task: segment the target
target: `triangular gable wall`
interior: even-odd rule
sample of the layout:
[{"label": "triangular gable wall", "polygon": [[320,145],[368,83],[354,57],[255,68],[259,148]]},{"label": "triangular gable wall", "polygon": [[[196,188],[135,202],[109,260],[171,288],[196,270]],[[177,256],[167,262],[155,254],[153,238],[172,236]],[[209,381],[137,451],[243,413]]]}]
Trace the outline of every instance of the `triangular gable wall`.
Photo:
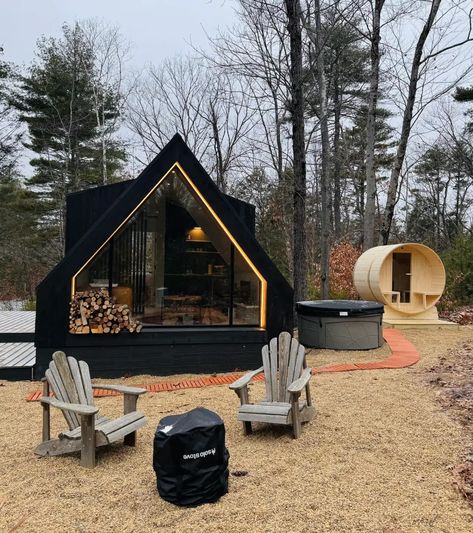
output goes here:
[{"label": "triangular gable wall", "polygon": [[242,222],[230,204],[221,193],[179,135],[175,135],[162,151],[140,175],[104,213],[38,287],[36,337],[36,346],[62,346],[67,333],[68,305],[73,285],[73,278],[83,267],[149,196],[159,185],[167,174],[177,165],[204,203],[235,245],[246,258],[265,288],[264,300],[269,299],[269,307],[262,318],[262,327],[266,326],[266,319],[276,318],[278,313],[285,316],[283,323],[292,323],[287,310],[283,312],[288,306],[288,300],[292,300],[292,290],[283,277]]}]

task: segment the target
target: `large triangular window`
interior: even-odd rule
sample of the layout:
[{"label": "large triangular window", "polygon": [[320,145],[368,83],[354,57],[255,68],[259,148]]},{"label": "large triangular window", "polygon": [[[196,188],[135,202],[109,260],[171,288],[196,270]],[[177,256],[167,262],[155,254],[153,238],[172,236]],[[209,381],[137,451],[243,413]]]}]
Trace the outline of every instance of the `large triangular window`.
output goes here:
[{"label": "large triangular window", "polygon": [[76,275],[73,280],[73,292],[102,287],[109,289],[119,302],[129,304],[135,318],[150,326],[264,326],[264,304],[266,283],[253,264],[189,178],[176,164],[145,200]]}]

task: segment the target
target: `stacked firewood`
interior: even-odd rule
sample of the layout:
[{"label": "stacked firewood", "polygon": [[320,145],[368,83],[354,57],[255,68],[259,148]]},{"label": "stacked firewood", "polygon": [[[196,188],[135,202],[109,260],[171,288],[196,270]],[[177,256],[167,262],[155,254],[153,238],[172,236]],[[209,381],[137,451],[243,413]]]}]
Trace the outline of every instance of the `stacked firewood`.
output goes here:
[{"label": "stacked firewood", "polygon": [[90,333],[99,334],[116,334],[125,329],[131,332],[138,332],[142,329],[142,324],[132,319],[130,308],[125,304],[116,303],[116,298],[110,297],[108,289],[91,289],[76,293],[70,303],[69,328],[70,333],[79,334],[86,334]]}]

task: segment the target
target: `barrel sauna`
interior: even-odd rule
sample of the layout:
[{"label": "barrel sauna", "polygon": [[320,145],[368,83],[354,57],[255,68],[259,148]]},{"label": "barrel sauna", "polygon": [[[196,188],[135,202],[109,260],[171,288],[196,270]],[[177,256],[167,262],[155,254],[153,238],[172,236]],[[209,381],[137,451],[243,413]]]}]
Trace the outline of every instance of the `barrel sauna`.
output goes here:
[{"label": "barrel sauna", "polygon": [[435,305],[442,295],[445,285],[445,271],[442,261],[434,251],[425,245],[411,243],[373,247],[361,255],[355,265],[353,276],[355,286],[361,298],[381,302],[385,307],[384,320],[395,319],[422,319],[435,320],[439,318]]}]

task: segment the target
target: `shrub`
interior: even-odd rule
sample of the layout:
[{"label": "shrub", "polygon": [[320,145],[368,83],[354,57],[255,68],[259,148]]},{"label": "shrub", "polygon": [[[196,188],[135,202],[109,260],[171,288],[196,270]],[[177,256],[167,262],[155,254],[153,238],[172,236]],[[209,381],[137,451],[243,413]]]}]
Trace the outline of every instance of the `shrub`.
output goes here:
[{"label": "shrub", "polygon": [[[358,299],[359,297],[353,283],[353,274],[355,263],[362,253],[360,249],[347,242],[343,242],[335,245],[331,248],[329,263],[330,277],[330,298],[335,299]],[[320,297],[319,281],[320,275],[320,268],[318,264],[315,269],[313,280],[309,288],[309,299],[316,299]]]},{"label": "shrub", "polygon": [[34,300],[28,300],[23,303],[22,308],[23,311],[35,311],[36,309],[36,301]]},{"label": "shrub", "polygon": [[452,246],[443,256],[447,277],[445,296],[443,299],[447,307],[473,303],[473,233],[460,235],[456,238]]},{"label": "shrub", "polygon": [[353,273],[356,261],[362,253],[360,249],[347,242],[343,242],[333,246],[330,255],[330,294],[333,299],[358,299],[359,297],[353,283]]}]

